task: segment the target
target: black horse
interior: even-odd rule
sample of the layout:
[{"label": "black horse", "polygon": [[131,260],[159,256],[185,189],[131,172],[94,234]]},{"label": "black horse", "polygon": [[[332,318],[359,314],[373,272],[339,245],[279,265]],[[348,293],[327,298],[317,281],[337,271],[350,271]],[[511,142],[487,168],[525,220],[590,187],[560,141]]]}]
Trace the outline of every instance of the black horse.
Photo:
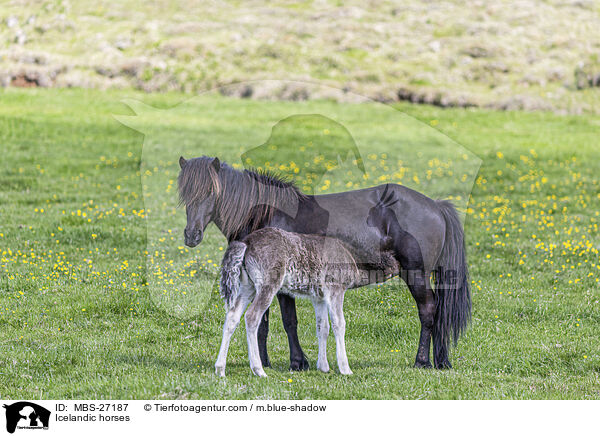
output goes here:
[{"label": "black horse", "polygon": [[[421,325],[421,331],[415,367],[430,367],[430,344],[433,336],[434,361],[436,368],[449,368],[448,347],[451,342],[455,343],[468,325],[471,311],[471,302],[462,226],[451,202],[433,200],[409,188],[393,184],[327,195],[305,195],[296,186],[271,174],[247,170],[238,171],[214,158],[204,157],[187,160],[180,157],[181,171],[178,180],[180,200],[186,206],[187,224],[184,233],[186,246],[194,247],[202,241],[204,230],[213,221],[229,241],[240,240],[258,228],[275,227],[298,233],[324,235],[340,239],[349,246],[359,267],[368,274],[361,285],[387,279],[400,274],[407,284],[417,304]],[[284,294],[277,294],[290,348],[290,370],[308,369],[308,363],[298,341],[295,300]],[[268,330],[268,311],[265,311],[258,332],[259,351],[263,366],[270,366],[266,346]],[[429,279],[433,273],[435,292]]]}]

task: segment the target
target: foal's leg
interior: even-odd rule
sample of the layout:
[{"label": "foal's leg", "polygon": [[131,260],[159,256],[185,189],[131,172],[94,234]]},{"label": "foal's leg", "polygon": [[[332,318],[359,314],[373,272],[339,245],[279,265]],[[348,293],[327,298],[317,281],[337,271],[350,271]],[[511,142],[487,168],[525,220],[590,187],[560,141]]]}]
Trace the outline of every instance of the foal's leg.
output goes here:
[{"label": "foal's leg", "polygon": [[274,287],[266,285],[261,285],[256,291],[256,295],[253,302],[248,309],[245,315],[246,328],[247,334],[248,350],[250,366],[254,374],[260,377],[265,377],[267,376],[263,369],[258,349],[257,332],[260,321],[263,315],[270,305],[274,296],[278,289]]},{"label": "foal's leg", "polygon": [[252,293],[250,289],[242,287],[240,290],[240,294],[236,300],[227,312],[223,329],[223,337],[218,357],[215,366],[215,373],[223,378],[225,375],[226,359],[231,338],[240,321],[242,313],[246,308],[252,297]]},{"label": "foal's leg", "polygon": [[316,320],[316,330],[318,341],[318,353],[317,368],[323,372],[328,372],[330,368],[327,359],[327,340],[329,333],[329,321],[327,303],[321,299],[312,298],[312,302],[315,310]]},{"label": "foal's leg", "polygon": [[337,289],[332,291],[328,300],[329,312],[336,343],[336,356],[340,373],[346,375],[351,375],[352,373],[349,367],[345,346],[345,320],[343,312],[344,289]]},{"label": "foal's leg", "polygon": [[308,362],[299,343],[297,332],[297,320],[295,299],[289,295],[279,293],[277,296],[280,306],[284,328],[287,333],[290,351],[290,370],[308,370],[309,366]]}]

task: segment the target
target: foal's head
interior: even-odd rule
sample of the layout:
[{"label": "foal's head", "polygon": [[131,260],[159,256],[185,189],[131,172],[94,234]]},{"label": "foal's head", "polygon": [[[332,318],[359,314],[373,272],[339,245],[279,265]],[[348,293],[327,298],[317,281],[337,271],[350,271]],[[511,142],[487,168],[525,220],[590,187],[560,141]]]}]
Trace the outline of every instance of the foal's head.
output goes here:
[{"label": "foal's head", "polygon": [[214,218],[215,204],[221,188],[218,174],[221,168],[221,164],[218,158],[202,157],[187,160],[180,156],[179,162],[181,169],[178,179],[179,194],[181,203],[186,205],[187,224],[184,231],[185,244],[190,247],[195,247],[202,241],[204,232],[207,226]]}]

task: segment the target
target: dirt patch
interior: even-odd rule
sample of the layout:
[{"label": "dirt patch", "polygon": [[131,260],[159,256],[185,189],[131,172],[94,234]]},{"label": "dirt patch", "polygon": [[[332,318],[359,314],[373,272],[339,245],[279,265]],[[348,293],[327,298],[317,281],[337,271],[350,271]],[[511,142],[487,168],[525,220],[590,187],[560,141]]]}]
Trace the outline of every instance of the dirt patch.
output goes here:
[{"label": "dirt patch", "polygon": [[38,78],[32,78],[25,75],[20,75],[13,77],[10,82],[10,86],[16,87],[27,88],[38,87],[39,85],[37,79]]}]

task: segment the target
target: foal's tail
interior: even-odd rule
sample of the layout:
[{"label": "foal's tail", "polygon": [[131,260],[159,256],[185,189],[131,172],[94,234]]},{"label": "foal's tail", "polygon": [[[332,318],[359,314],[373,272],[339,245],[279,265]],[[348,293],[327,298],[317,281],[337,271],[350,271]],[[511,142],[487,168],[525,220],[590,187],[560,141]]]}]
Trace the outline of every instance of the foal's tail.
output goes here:
[{"label": "foal's tail", "polygon": [[450,342],[456,344],[461,334],[467,329],[471,316],[471,298],[468,269],[465,250],[464,233],[457,212],[450,201],[438,201],[437,204],[446,222],[446,234],[443,248],[437,263],[437,267],[434,274],[436,298],[436,311],[434,325],[434,358],[437,365],[447,363],[447,350]]},{"label": "foal's tail", "polygon": [[221,266],[220,289],[221,296],[225,301],[228,307],[230,307],[234,299],[238,295],[240,284],[240,277],[247,245],[245,243],[237,241],[232,241],[229,245],[225,253]]}]

